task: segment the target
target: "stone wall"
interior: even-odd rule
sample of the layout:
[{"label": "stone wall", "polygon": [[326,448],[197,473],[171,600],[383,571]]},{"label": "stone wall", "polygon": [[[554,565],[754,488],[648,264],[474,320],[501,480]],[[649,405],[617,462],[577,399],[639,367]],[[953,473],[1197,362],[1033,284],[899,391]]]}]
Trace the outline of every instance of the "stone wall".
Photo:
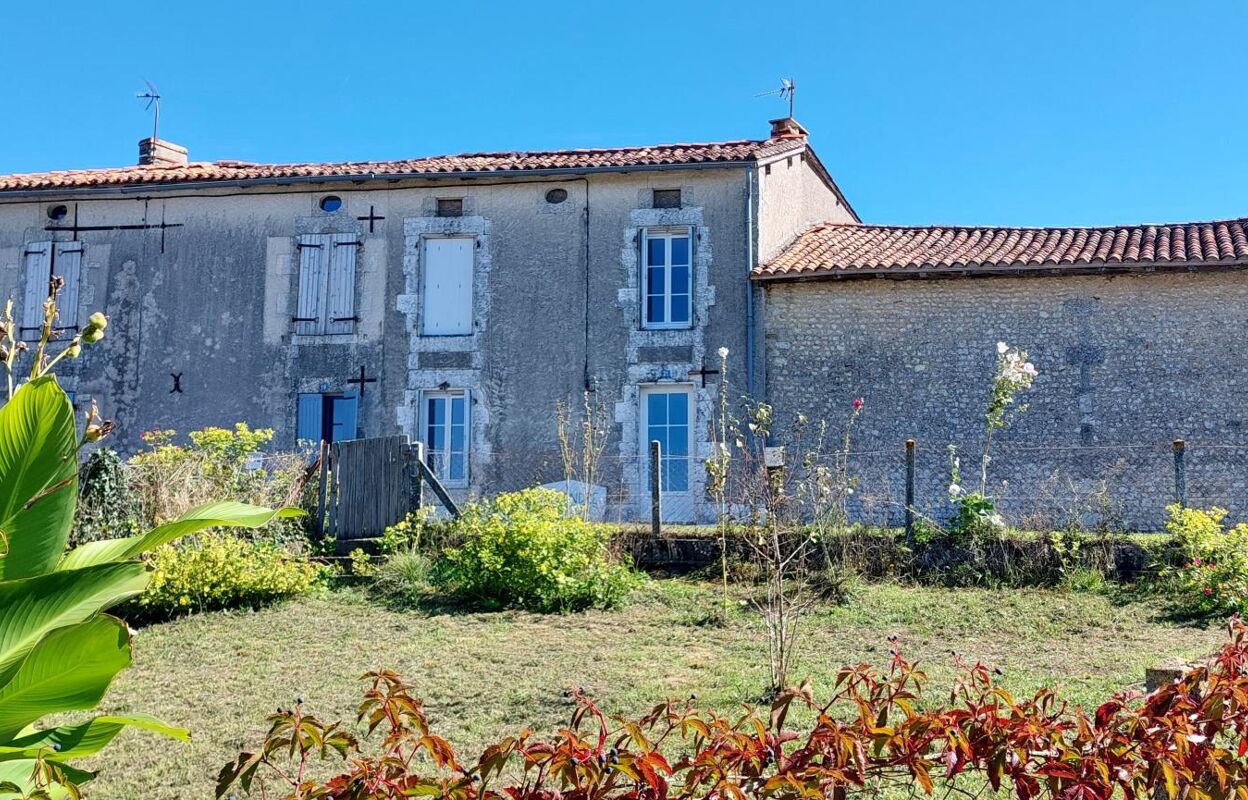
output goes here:
[{"label": "stone wall", "polygon": [[1189,502],[1229,506],[1237,519],[1248,513],[1248,433],[1245,428],[1248,351],[1241,343],[1248,310],[1248,277],[1239,272],[1184,272],[1121,275],[837,280],[768,283],[766,288],[767,396],[775,404],[783,439],[797,413],[828,421],[839,432],[856,395],[866,402],[854,432],[852,470],[861,477],[855,510],[879,521],[898,522],[903,508],[903,441],[909,436],[918,440],[918,506],[937,518],[949,514],[947,445],[959,446],[964,483],[975,485],[983,439],[983,416],[998,340],[1027,349],[1041,374],[1023,400],[1030,408],[995,443],[989,484],[1014,522],[1033,525],[1060,524],[1072,514],[1088,525],[1104,524],[1156,530],[1174,493],[1172,440],[1186,439]]}]

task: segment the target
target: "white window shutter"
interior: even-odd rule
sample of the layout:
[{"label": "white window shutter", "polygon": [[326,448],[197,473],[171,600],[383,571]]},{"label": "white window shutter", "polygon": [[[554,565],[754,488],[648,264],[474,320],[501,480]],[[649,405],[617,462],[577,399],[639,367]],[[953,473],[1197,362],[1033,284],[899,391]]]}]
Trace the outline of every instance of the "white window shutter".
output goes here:
[{"label": "white window shutter", "polygon": [[308,235],[300,236],[298,247],[300,262],[298,294],[298,300],[295,318],[295,333],[300,334],[316,334],[325,332],[325,287],[327,252],[332,246],[328,235]]},{"label": "white window shutter", "polygon": [[51,273],[51,256],[53,244],[49,242],[28,244],[23,253],[25,289],[21,321],[20,338],[27,341],[39,340],[43,321],[43,303],[49,294]]},{"label": "white window shutter", "polygon": [[328,283],[327,319],[326,332],[333,334],[349,334],[354,332],[356,319],[355,302],[355,286],[357,255],[360,245],[360,238],[355,234],[334,234],[330,237],[328,259],[329,268]]},{"label": "white window shutter", "polygon": [[475,239],[469,238],[430,238],[425,240],[423,322],[422,331],[424,335],[467,335],[472,333],[472,288]]},{"label": "white window shutter", "polygon": [[81,270],[84,247],[83,242],[56,242],[52,267],[54,276],[63,278],[64,285],[58,300],[58,330],[77,330],[79,325],[79,304],[81,281]]}]

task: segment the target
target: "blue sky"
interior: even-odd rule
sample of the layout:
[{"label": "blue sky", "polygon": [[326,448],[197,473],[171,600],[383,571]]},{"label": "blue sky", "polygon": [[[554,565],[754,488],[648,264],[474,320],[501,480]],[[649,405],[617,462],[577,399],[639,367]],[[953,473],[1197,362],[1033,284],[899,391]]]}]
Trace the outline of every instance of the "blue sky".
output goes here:
[{"label": "blue sky", "polygon": [[797,116],[811,131],[816,149],[864,220],[874,222],[1056,225],[1207,219],[1248,215],[1248,126],[1243,49],[1248,3],[1138,0],[943,2],[600,3],[366,2],[220,3],[6,3],[0,11],[0,172],[129,164],[152,122],[133,95],[150,78],[165,96],[161,135],[189,147],[193,160],[351,160],[476,151],[621,145],[760,137],[784,107],[779,99],[755,97],[789,75],[798,80]]}]

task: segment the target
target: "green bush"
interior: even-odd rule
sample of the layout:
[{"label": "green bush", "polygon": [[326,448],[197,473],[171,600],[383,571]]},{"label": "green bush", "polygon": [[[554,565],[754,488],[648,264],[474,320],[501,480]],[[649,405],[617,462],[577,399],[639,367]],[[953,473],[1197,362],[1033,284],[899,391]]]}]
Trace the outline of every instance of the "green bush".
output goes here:
[{"label": "green bush", "polygon": [[468,600],[492,606],[512,606],[542,611],[613,607],[641,581],[638,574],[612,556],[607,547],[609,535],[600,528],[569,514],[567,496],[551,490],[536,488],[500,495],[488,501],[468,505],[451,528],[460,544],[447,550],[435,573],[436,583]]},{"label": "green bush", "polygon": [[[159,524],[215,497],[228,497],[262,506],[276,506],[306,502],[309,489],[306,479],[307,458],[299,453],[263,453],[275,433],[270,429],[253,429],[241,422],[230,428],[207,427],[187,433],[185,445],[176,443],[177,435],[174,430],[153,430],[140,435],[146,446],[128,460],[127,467],[128,484],[144,526]],[[281,542],[303,541],[307,517],[281,519],[266,529],[259,537]]]},{"label": "green bush", "polygon": [[244,607],[256,608],[270,602],[308,593],[326,577],[326,569],[275,543],[227,534],[209,532],[181,544],[161,547],[151,554],[152,576],[147,588],[136,602],[140,617],[160,619],[191,612]]},{"label": "green bush", "polygon": [[955,500],[956,512],[949,525],[948,534],[961,545],[981,539],[991,539],[1004,533],[1008,529],[1004,521],[996,509],[994,500],[985,494],[978,492],[961,493]]},{"label": "green bush", "polygon": [[1182,507],[1176,504],[1166,507],[1169,517],[1165,528],[1173,537],[1180,554],[1180,565],[1165,571],[1162,577],[1184,613],[1193,615],[1224,614],[1248,611],[1248,523],[1241,522],[1228,530],[1223,525],[1227,510],[1215,507],[1206,510]]},{"label": "green bush", "polygon": [[369,589],[369,595],[397,608],[411,608],[417,606],[430,595],[433,563],[427,555],[413,548],[407,548],[396,552],[374,569],[372,583]]},{"label": "green bush", "polygon": [[129,536],[139,532],[137,516],[138,508],[127,481],[124,462],[113,449],[101,448],[90,454],[79,470],[80,494],[69,542],[71,546],[101,540]]},{"label": "green bush", "polygon": [[408,513],[404,519],[385,528],[382,536],[376,541],[378,552],[384,555],[394,554],[406,549],[412,549],[428,553],[438,552],[453,544],[452,522],[444,519],[437,519],[433,506],[426,506]]}]

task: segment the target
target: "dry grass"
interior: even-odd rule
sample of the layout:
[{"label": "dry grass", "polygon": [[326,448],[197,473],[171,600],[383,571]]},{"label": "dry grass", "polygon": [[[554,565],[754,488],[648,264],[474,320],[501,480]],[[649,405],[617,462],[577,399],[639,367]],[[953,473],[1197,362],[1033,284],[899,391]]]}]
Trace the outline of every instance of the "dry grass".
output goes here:
[{"label": "dry grass", "polygon": [[[569,708],[564,689],[583,685],[611,711],[639,712],[664,696],[698,695],[699,702],[727,709],[757,696],[766,683],[765,636],[759,621],[743,612],[725,628],[703,624],[716,599],[712,587],[681,581],[654,581],[635,604],[619,611],[546,616],[515,612],[426,614],[389,611],[348,592],[295,602],[257,613],[204,615],[145,629],[135,638],[136,666],[123,674],[107,701],[107,711],[147,711],[194,730],[193,742],[181,746],[141,734],[124,734],[110,751],[101,778],[89,787],[90,798],[210,798],[216,770],[246,741],[254,742],[267,712],[298,697],[326,718],[353,719],[361,672],[377,667],[397,668],[418,686],[436,726],[467,754],[489,740],[527,724],[542,730],[563,720]],[[886,585],[867,586],[850,608],[823,608],[807,618],[794,672],[825,686],[840,663],[885,660],[888,634],[898,634],[908,654],[923,660],[939,693],[953,672],[949,651],[1003,667],[1007,686],[1024,691],[1046,683],[1063,685],[1072,699],[1088,705],[1141,681],[1144,666],[1168,657],[1196,657],[1218,646],[1220,630],[1177,626],[1159,621],[1148,608],[1092,595],[1038,591],[947,590]]]}]

